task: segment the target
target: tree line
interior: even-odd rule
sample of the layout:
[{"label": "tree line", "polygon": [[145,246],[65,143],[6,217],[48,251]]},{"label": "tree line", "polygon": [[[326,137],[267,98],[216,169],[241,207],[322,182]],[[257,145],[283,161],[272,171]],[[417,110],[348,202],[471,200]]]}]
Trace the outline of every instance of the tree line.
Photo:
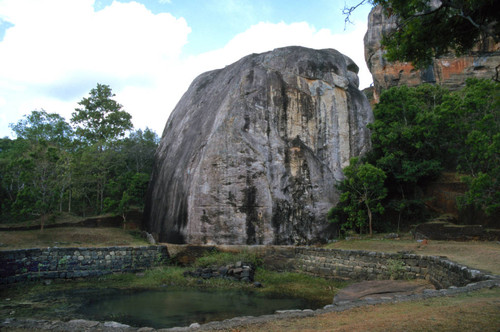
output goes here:
[{"label": "tree line", "polygon": [[374,227],[380,230],[398,230],[402,223],[409,224],[425,220],[427,211],[425,204],[429,197],[424,196],[424,188],[429,182],[434,180],[444,171],[457,172],[468,186],[468,190],[457,202],[460,209],[470,208],[483,211],[487,216],[500,215],[500,83],[492,80],[469,79],[461,91],[451,92],[437,85],[422,85],[415,88],[395,87],[384,92],[374,109],[375,121],[370,125],[372,149],[365,157],[352,159],[349,166],[344,169],[345,179],[336,186],[341,193],[340,203],[328,212],[329,221],[338,223],[343,231],[351,230],[372,232]]},{"label": "tree line", "polygon": [[42,228],[45,222],[59,213],[66,212],[84,217],[109,212],[122,215],[125,221],[126,212],[133,208],[142,209],[154,158],[154,153],[159,142],[159,136],[149,128],[133,130],[130,114],[123,110],[123,106],[113,99],[114,95],[109,85],[97,84],[97,87],[91,90],[88,97],[82,99],[73,113],[69,124],[60,114],[36,110],[10,126],[17,138],[0,138],[0,222],[24,221],[35,218],[40,219]]}]

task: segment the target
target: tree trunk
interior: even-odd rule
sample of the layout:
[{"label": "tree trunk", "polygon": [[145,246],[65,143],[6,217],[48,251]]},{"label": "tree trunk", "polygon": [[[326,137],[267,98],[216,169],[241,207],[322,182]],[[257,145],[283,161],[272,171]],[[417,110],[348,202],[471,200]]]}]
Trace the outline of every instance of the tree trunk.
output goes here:
[{"label": "tree trunk", "polygon": [[71,213],[71,204],[72,192],[71,187],[68,192],[68,213]]},{"label": "tree trunk", "polygon": [[367,202],[365,200],[365,205],[367,209],[369,221],[369,235],[371,238],[373,234],[372,229],[372,213],[370,208]]},{"label": "tree trunk", "polygon": [[46,214],[42,214],[41,217],[40,221],[41,219],[40,226],[41,226],[40,231],[43,232],[44,228],[45,221],[46,217]]},{"label": "tree trunk", "polygon": [[123,228],[125,231],[126,227],[126,212],[124,212],[122,213],[123,223]]}]

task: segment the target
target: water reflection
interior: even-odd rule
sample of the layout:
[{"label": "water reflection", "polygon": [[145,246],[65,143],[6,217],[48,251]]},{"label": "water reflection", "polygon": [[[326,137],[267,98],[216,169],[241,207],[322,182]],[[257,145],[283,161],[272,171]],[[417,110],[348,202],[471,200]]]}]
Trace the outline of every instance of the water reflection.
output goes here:
[{"label": "water reflection", "polygon": [[314,304],[302,299],[267,297],[257,294],[247,293],[240,291],[187,289],[189,290],[170,289],[166,290],[130,291],[117,290],[97,291],[88,290],[84,293],[80,292],[70,296],[80,296],[83,305],[77,310],[77,314],[91,320],[106,321],[112,320],[127,324],[135,327],[146,326],[157,328],[189,325],[194,322],[203,323],[216,320],[221,320],[239,316],[255,316],[272,313],[279,309],[298,309],[313,308]]}]

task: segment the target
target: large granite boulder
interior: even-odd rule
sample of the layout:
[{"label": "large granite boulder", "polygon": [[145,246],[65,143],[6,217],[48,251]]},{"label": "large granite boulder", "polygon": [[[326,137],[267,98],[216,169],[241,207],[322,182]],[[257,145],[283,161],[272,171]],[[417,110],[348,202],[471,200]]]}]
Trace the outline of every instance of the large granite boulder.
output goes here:
[{"label": "large granite boulder", "polygon": [[163,242],[203,244],[302,244],[325,241],[331,236],[331,227],[326,220],[326,213],[338,200],[338,193],[333,185],[342,178],[342,168],[348,165],[350,158],[365,153],[370,147],[369,131],[365,126],[374,118],[366,97],[358,89],[358,68],[352,60],[333,49],[316,50],[299,47],[288,47],[261,54],[252,54],[225,68],[205,73],[195,79],[170,116],[158,149],[145,211],[145,227]]},{"label": "large granite boulder", "polygon": [[390,33],[396,26],[397,16],[386,17],[382,6],[375,6],[370,13],[368,20],[368,30],[364,37],[365,53],[365,60],[373,78],[374,88],[374,99],[377,103],[382,91],[395,86],[417,86],[423,83],[434,83],[442,85],[451,90],[455,90],[464,86],[467,78],[494,78],[499,79],[500,65],[500,43],[489,42],[477,47],[466,55],[458,57],[451,53],[445,56],[434,59],[432,65],[423,70],[416,70],[411,63],[403,62],[389,62],[384,59],[385,52],[381,46],[382,37]]}]

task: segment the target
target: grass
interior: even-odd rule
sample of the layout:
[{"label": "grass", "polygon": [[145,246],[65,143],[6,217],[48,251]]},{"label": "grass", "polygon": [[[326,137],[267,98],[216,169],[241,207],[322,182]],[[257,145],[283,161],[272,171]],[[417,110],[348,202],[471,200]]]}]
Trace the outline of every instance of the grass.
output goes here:
[{"label": "grass", "polygon": [[263,324],[258,324],[241,327],[238,331],[371,331],[493,331],[497,332],[500,328],[500,288],[495,288],[467,294],[463,294],[455,297],[436,298],[430,300],[362,307],[338,313],[334,312],[307,318],[295,319],[274,320]]},{"label": "grass", "polygon": [[348,285],[350,283],[345,281],[331,280],[305,275],[300,273],[286,272],[278,272],[261,269],[257,271],[255,278],[266,286],[259,291],[265,294],[276,296],[286,296],[303,298],[313,302],[318,303],[318,307],[331,304],[334,296],[340,289]]},{"label": "grass", "polygon": [[426,245],[415,241],[408,236],[399,240],[379,239],[375,238],[371,239],[369,238],[350,240],[343,240],[327,245],[326,248],[331,248],[357,250],[363,250],[396,253],[400,251],[407,251],[422,255],[441,256],[445,256],[449,259],[456,262],[467,266],[496,274],[500,274],[500,243],[492,241],[488,242],[482,241],[469,241],[465,242],[451,241],[441,241],[429,240]]},{"label": "grass", "polygon": [[137,231],[130,231],[116,228],[61,227],[63,228],[49,228],[42,231],[38,230],[22,231],[4,231],[0,232],[0,242],[2,250],[26,248],[59,247],[98,247],[128,245],[133,246],[148,245],[147,241],[141,238]]},{"label": "grass", "polygon": [[235,252],[221,252],[214,250],[197,259],[196,260],[193,265],[196,267],[207,267],[214,266],[218,267],[227,265],[231,265],[240,262],[250,264],[256,267],[262,265],[262,259],[258,257],[255,253],[251,253],[247,251]]}]

